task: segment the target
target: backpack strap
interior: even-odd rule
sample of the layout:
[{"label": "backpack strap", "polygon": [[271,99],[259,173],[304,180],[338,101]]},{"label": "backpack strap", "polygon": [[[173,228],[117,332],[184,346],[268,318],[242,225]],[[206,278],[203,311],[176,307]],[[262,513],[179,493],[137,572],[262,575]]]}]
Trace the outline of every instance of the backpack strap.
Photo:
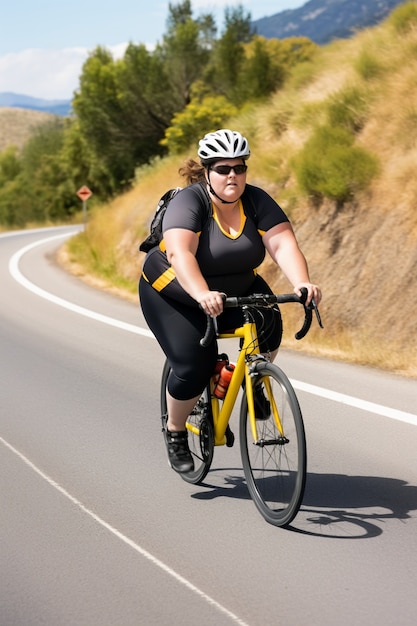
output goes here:
[{"label": "backpack strap", "polygon": [[197,193],[203,202],[205,206],[206,212],[205,220],[203,226],[203,228],[212,216],[212,203],[209,195],[207,191],[206,185],[204,181],[199,181],[194,188]]},{"label": "backpack strap", "polygon": [[245,207],[249,216],[252,218],[257,227],[257,210],[250,190],[246,187],[241,197],[243,203],[245,203]]}]

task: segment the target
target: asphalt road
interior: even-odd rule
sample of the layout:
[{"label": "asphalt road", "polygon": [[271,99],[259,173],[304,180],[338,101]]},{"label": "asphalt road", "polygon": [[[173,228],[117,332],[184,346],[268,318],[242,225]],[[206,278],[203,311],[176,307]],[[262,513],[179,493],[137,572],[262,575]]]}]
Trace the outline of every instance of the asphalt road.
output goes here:
[{"label": "asphalt road", "polygon": [[0,626],[166,626],[227,626],[235,624],[255,626],[409,626],[416,624],[417,482],[417,382],[369,369],[282,351],[278,361],[295,384],[305,419],[309,459],[307,487],[303,505],[290,530],[279,529],[265,523],[248,497],[237,447],[216,449],[213,467],[203,486],[186,485],[167,465],[158,414],[159,382],[164,357],[145,325],[138,306],[92,288],[62,271],[52,261],[53,252],[72,229],[48,229],[0,236],[0,348],[1,352],[0,417]]}]

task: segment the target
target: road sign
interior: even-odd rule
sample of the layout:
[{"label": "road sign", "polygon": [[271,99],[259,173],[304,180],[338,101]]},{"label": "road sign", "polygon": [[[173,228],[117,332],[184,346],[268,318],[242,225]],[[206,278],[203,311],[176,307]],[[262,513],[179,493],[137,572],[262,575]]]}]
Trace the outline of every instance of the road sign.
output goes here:
[{"label": "road sign", "polygon": [[78,197],[82,200],[83,204],[83,216],[84,228],[86,227],[87,215],[87,201],[93,194],[93,192],[85,185],[84,185],[76,192]]},{"label": "road sign", "polygon": [[93,193],[88,187],[84,185],[77,191],[77,196],[83,201],[87,201],[93,194]]}]

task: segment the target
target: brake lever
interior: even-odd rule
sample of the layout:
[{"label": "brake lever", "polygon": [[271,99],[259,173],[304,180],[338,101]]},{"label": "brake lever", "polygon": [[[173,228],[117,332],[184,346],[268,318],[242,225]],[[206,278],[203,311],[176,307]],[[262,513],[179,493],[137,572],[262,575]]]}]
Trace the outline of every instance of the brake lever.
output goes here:
[{"label": "brake lever", "polygon": [[308,308],[314,310],[318,324],[319,324],[320,328],[324,328],[319,311],[318,307],[314,299],[313,297],[308,306]]}]

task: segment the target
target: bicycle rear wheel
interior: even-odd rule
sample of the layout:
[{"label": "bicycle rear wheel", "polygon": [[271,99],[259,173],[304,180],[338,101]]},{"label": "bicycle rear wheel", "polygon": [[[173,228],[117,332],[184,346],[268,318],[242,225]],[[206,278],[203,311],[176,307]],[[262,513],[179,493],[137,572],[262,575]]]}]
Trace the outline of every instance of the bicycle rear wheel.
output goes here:
[{"label": "bicycle rear wheel", "polygon": [[[255,366],[257,374],[253,380],[254,385],[262,385],[263,391],[271,406],[270,415],[265,419],[256,419],[258,441],[254,441],[250,425],[246,393],[243,394],[240,416],[240,442],[243,467],[249,492],[254,503],[266,521],[277,526],[286,526],[293,520],[299,509],[304,493],[306,477],[306,445],[303,421],[297,398],[290,382],[280,368],[273,364],[259,363]],[[267,417],[258,412],[258,417]],[[280,423],[281,431],[277,428]]]},{"label": "bicycle rear wheel", "polygon": [[[208,388],[206,388],[196,404],[186,423],[189,447],[194,460],[194,471],[179,474],[184,481],[194,484],[198,484],[202,482],[210,469],[213,457],[214,445],[213,423],[211,409],[210,393]],[[167,417],[167,410],[166,389],[168,377],[171,369],[167,360],[162,371],[160,401],[161,411],[162,429],[165,433]]]}]

